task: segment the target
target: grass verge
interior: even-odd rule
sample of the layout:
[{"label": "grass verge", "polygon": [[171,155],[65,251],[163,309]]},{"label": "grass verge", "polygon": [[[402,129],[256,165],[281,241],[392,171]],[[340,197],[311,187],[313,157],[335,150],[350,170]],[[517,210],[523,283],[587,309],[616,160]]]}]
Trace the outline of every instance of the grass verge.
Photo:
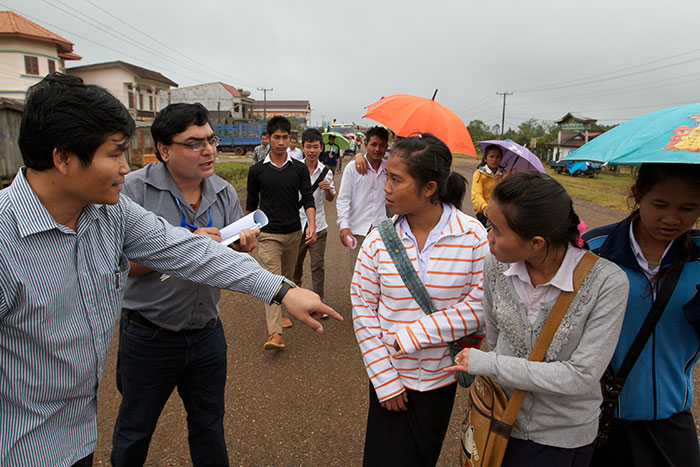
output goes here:
[{"label": "grass verge", "polygon": [[573,177],[567,174],[557,174],[552,170],[546,167],[546,172],[564,186],[570,196],[588,201],[623,212],[629,212],[632,206],[629,203],[628,197],[630,193],[630,188],[634,182],[635,177],[628,174],[619,174],[607,172],[603,172],[599,174],[594,178],[580,177]]},{"label": "grass verge", "polygon": [[230,183],[237,190],[245,189],[248,175],[248,171],[250,164],[239,162],[217,162],[215,166],[215,173],[222,178]]}]

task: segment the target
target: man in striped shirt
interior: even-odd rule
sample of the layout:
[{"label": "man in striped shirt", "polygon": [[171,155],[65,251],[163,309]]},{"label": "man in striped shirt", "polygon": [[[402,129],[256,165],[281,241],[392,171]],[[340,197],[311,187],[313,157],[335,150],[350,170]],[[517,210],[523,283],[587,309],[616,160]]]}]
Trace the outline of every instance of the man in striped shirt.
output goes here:
[{"label": "man in striped shirt", "polygon": [[120,194],[128,167],[123,156],[135,126],[124,105],[102,88],[83,84],[81,78],[52,74],[28,90],[18,141],[25,165],[8,188],[0,191],[0,322],[0,465],[90,466],[97,439],[97,392],[120,307],[131,260],[174,276],[217,287],[248,293],[266,303],[283,302],[289,313],[320,332],[322,326],[314,320],[324,313],[340,318],[334,310],[322,304],[316,295],[283,282],[283,278],[263,270],[254,260],[206,238],[172,226]]}]

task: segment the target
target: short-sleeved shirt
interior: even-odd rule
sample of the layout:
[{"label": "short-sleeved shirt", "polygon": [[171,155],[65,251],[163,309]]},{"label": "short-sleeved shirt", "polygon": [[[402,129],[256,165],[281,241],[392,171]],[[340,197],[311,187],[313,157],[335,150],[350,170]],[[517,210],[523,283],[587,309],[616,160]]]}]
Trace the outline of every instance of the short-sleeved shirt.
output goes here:
[{"label": "short-sleeved shirt", "polygon": [[[175,227],[181,227],[184,213],[185,222],[198,227],[212,226],[220,229],[242,217],[243,213],[236,193],[230,184],[216,175],[203,179],[201,200],[196,211],[189,205],[169,172],[165,164],[158,162],[149,165],[126,176],[123,193],[144,208],[161,216]],[[147,319],[160,327],[174,331],[189,329],[200,329],[219,314],[218,302],[220,297],[220,289],[172,277],[162,281],[160,271],[128,279],[123,305],[127,309],[137,310]]]},{"label": "short-sleeved shirt", "polygon": [[123,195],[115,205],[88,205],[83,208],[75,231],[56,222],[32,189],[22,168],[10,187],[0,191],[0,465],[38,465],[69,466],[95,451],[97,439],[97,393],[122,300],[131,260],[178,277],[184,277],[213,286],[251,294],[266,303],[270,303],[283,278],[265,271],[250,255],[238,253],[205,237],[188,233],[143,208]]}]

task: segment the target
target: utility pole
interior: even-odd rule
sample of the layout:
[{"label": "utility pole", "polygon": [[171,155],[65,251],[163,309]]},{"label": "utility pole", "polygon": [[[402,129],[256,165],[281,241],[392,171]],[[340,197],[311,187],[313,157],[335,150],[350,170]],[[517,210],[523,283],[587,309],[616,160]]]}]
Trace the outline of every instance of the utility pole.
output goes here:
[{"label": "utility pole", "polygon": [[263,116],[263,120],[267,120],[266,105],[267,100],[266,96],[268,91],[273,91],[273,88],[262,88],[258,87],[257,90],[265,92],[264,93],[264,101]]},{"label": "utility pole", "polygon": [[501,138],[503,137],[504,133],[505,116],[506,98],[507,95],[511,95],[514,93],[510,92],[504,92],[502,93],[496,92],[497,95],[502,95],[503,97],[502,121],[501,128]]}]

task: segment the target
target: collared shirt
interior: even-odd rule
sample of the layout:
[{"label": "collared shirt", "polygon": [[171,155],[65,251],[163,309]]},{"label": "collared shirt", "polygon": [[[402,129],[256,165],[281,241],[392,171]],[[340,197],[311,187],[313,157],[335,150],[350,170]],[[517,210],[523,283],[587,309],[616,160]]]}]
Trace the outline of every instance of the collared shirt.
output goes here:
[{"label": "collared shirt", "polygon": [[[313,193],[315,208],[315,217],[316,231],[320,232],[326,229],[328,225],[325,216],[325,198],[326,192],[318,187]],[[311,176],[311,185],[313,185],[320,176],[321,173],[325,167],[321,162],[318,162],[316,168]],[[336,194],[333,179],[333,174],[329,169],[323,180],[329,182],[331,190],[334,196]],[[302,227],[308,223],[305,210],[303,207],[299,209],[300,215],[300,219]],[[301,200],[301,195],[299,197]]]},{"label": "collared shirt", "polygon": [[[638,264],[647,278],[652,281],[654,276],[659,272],[660,265],[674,241],[669,242],[662,255],[658,263],[653,268],[649,263],[645,257],[640,246],[636,240],[633,229],[634,222],[630,222],[629,227],[629,235],[631,247]],[[654,298],[656,294],[656,287],[651,287]]]},{"label": "collared shirt", "polygon": [[264,157],[263,161],[264,165],[265,163],[273,165],[275,167],[280,169],[284,167],[287,163],[291,163],[292,159],[289,154],[288,152],[282,165],[278,166],[272,162],[271,158],[268,151],[267,155]]},{"label": "collared shirt", "polygon": [[387,179],[386,166],[386,161],[383,159],[377,171],[368,162],[368,171],[365,175],[361,175],[357,172],[354,161],[348,164],[344,170],[341,185],[336,203],[337,211],[337,223],[340,229],[349,228],[354,235],[366,236],[371,228],[378,225],[387,218],[384,188]]},{"label": "collared shirt", "polygon": [[254,149],[252,159],[253,157],[253,163],[256,163],[261,161],[269,154],[270,150],[270,145],[266,145],[266,146],[261,144],[261,145],[256,146]]},{"label": "collared shirt", "polygon": [[399,223],[400,228],[412,242],[417,251],[418,272],[422,282],[425,282],[426,278],[427,264],[430,258],[430,254],[433,248],[449,221],[453,209],[451,205],[443,203],[441,216],[437,223],[428,235],[421,251],[418,250],[418,243],[416,238],[411,229],[406,216],[401,216]]},{"label": "collared shirt", "polygon": [[547,282],[533,287],[525,261],[510,264],[504,275],[512,277],[512,283],[521,301],[526,308],[529,324],[534,324],[543,306],[556,300],[562,291],[567,292],[573,291],[573,270],[587,251],[569,244],[561,265],[553,277]]},{"label": "collared shirt", "polygon": [[[207,226],[210,218],[212,226],[220,229],[242,217],[243,213],[236,193],[230,184],[216,175],[203,179],[201,198],[196,211],[189,205],[163,162],[157,162],[149,165],[126,176],[123,193],[146,209],[162,217],[175,227],[180,227],[184,213],[186,222],[199,227]],[[180,331],[186,329],[200,329],[219,314],[218,302],[220,297],[220,289],[173,277],[161,282],[161,273],[156,271],[142,276],[129,277],[122,307],[138,311],[147,319],[160,327],[174,331]],[[179,209],[176,203],[175,199],[179,200]]]},{"label": "collared shirt", "polygon": [[76,231],[55,222],[30,186],[22,168],[10,186],[0,192],[0,327],[0,465],[69,466],[95,451],[97,436],[97,392],[120,309],[131,260],[172,275],[250,294],[269,304],[283,278],[265,271],[250,255],[241,254],[208,239],[171,226],[165,220],[146,210],[123,195],[116,205],[86,205],[78,219]]},{"label": "collared shirt", "polygon": [[299,148],[296,148],[292,150],[291,148],[287,148],[287,154],[291,157],[297,160],[301,161],[305,160],[302,152]]}]

